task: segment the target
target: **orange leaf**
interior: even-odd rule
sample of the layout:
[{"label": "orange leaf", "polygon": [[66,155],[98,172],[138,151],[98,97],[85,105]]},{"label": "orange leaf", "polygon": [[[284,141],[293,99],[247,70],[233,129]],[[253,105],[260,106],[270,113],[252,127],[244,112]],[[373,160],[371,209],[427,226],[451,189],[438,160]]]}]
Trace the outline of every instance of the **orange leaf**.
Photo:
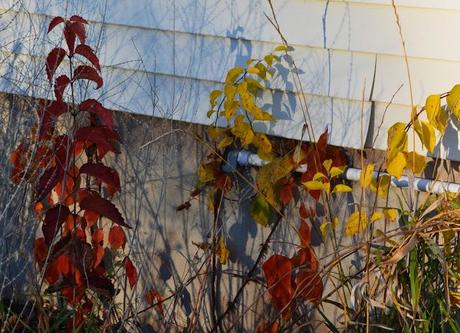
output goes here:
[{"label": "orange leaf", "polygon": [[278,333],[279,331],[279,324],[276,322],[271,325],[264,323],[260,324],[257,328],[256,333]]},{"label": "orange leaf", "polygon": [[305,247],[310,245],[311,241],[311,231],[309,225],[304,221],[302,221],[300,225],[299,232],[299,236],[301,243],[302,247]]},{"label": "orange leaf", "polygon": [[323,284],[317,272],[312,270],[304,269],[300,269],[296,280],[297,284],[298,292],[303,298],[314,303],[318,303],[321,299],[322,294],[323,290]]},{"label": "orange leaf", "polygon": [[120,226],[116,225],[115,225],[110,229],[109,234],[109,242],[113,250],[117,250],[124,247],[126,243],[126,238],[125,234],[123,230]]},{"label": "orange leaf", "polygon": [[275,254],[268,259],[263,265],[263,270],[268,286],[268,290],[272,298],[272,301],[277,310],[282,312],[283,318],[286,319],[290,318],[291,313],[289,304],[295,292],[295,283],[292,274],[293,265],[290,259],[284,256]]},{"label": "orange leaf", "polygon": [[129,283],[132,289],[136,282],[138,277],[136,268],[135,267],[132,262],[128,256],[126,256],[123,262],[127,275]]},{"label": "orange leaf", "polygon": [[147,303],[151,306],[155,305],[154,304],[155,299],[156,301],[156,308],[159,313],[163,316],[164,316],[164,310],[162,304],[163,300],[161,295],[158,291],[154,290],[150,290],[146,292],[145,296]]}]

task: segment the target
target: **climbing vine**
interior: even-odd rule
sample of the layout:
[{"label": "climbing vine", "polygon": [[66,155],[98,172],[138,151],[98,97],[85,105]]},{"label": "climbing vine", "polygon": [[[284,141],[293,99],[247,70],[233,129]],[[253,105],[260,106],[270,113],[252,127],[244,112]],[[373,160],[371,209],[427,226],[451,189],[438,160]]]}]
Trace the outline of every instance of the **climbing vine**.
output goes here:
[{"label": "climbing vine", "polygon": [[[86,80],[93,82],[98,89],[104,86],[98,57],[86,42],[86,27],[88,23],[84,18],[75,15],[68,18],[54,17],[49,24],[48,33],[61,27],[67,49],[58,47],[51,50],[46,59],[46,74],[54,93],[54,100],[39,99],[37,105],[37,123],[33,126],[30,134],[11,154],[12,171],[11,178],[15,184],[25,180],[31,185],[35,212],[41,226],[40,235],[35,241],[34,251],[35,261],[47,287],[46,294],[56,296],[60,302],[65,302],[72,310],[65,321],[69,331],[85,330],[85,319],[91,316],[106,328],[110,327],[114,309],[111,305],[117,292],[117,270],[123,266],[131,289],[136,284],[137,270],[128,256],[123,254],[127,240],[124,229],[130,228],[113,202],[113,198],[120,190],[119,172],[106,164],[107,156],[120,153],[118,133],[115,128],[112,112],[95,99],[87,99],[80,102],[76,100],[79,82]],[[44,330],[50,323],[42,323]]]}]

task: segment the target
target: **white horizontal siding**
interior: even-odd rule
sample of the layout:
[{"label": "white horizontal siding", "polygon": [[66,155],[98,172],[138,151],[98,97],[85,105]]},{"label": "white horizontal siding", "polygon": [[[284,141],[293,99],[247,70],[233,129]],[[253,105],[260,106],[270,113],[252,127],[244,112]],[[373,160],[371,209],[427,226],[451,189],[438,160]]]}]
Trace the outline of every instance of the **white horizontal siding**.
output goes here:
[{"label": "white horizontal siding", "polygon": [[[25,1],[0,0],[0,6],[6,9],[12,4],[17,4],[11,10],[0,16],[1,26],[12,24],[16,28],[2,29],[0,36],[3,46],[9,45],[10,57],[31,55],[42,58],[56,41],[47,42],[37,47],[36,38],[38,33],[43,31],[51,16],[67,14],[61,9],[66,7],[69,14],[77,13],[92,20],[93,43],[102,26],[99,22],[105,21],[100,52],[105,76],[110,72],[112,78],[106,79],[106,102],[118,108],[149,114],[145,105],[152,104],[152,90],[156,93],[158,115],[186,121],[206,123],[207,93],[221,83],[227,70],[235,65],[241,65],[249,58],[256,58],[268,52],[278,43],[279,37],[263,15],[269,11],[265,0],[230,0],[210,1],[182,0],[170,1],[150,0],[108,1],[105,8],[105,1]],[[296,48],[293,57],[303,72],[300,76],[303,90],[310,100],[310,110],[316,132],[320,133],[327,124],[337,132],[331,143],[357,148],[361,146],[361,138],[345,138],[352,133],[360,133],[363,123],[365,137],[369,126],[377,128],[378,124],[369,124],[370,110],[368,100],[376,63],[375,84],[372,99],[375,103],[375,119],[381,119],[386,106],[392,100],[394,104],[388,110],[375,147],[384,149],[386,142],[386,128],[393,122],[407,118],[410,110],[410,96],[401,44],[390,0],[350,0],[344,1],[284,0],[276,2],[279,22],[288,39]],[[428,94],[448,91],[460,79],[460,44],[455,42],[460,28],[460,5],[457,1],[441,0],[399,0],[397,2],[408,51],[415,103],[422,104]],[[274,112],[282,117],[281,121],[267,130],[272,134],[298,139],[303,119],[298,105],[285,97],[286,104],[275,103]],[[295,94],[302,93],[279,78],[272,85],[273,89]],[[110,86],[126,79],[121,90]],[[361,101],[364,92],[366,102],[362,116]],[[449,158],[460,159],[460,154],[450,153]],[[10,76],[6,75],[2,87],[6,87]],[[123,99],[116,95],[115,91],[124,95]],[[152,80],[158,84],[152,88]],[[43,34],[42,40],[49,40]]]}]

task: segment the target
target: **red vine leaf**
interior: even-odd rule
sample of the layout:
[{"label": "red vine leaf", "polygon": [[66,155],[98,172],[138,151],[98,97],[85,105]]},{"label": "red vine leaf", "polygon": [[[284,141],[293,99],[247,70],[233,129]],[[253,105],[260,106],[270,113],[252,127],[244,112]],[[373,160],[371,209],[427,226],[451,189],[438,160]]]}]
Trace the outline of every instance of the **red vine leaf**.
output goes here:
[{"label": "red vine leaf", "polygon": [[66,88],[69,85],[70,81],[70,80],[68,76],[64,74],[56,78],[54,86],[55,98],[56,96],[57,101],[63,101],[63,95]]},{"label": "red vine leaf", "polygon": [[56,17],[55,17],[50,21],[48,29],[48,33],[54,29],[59,24],[64,22],[64,19],[62,17],[58,16]]},{"label": "red vine leaf", "polygon": [[109,242],[113,250],[117,250],[121,248],[124,248],[126,243],[126,237],[124,232],[122,228],[117,225],[115,225],[110,229],[109,234]]},{"label": "red vine leaf", "polygon": [[57,118],[68,111],[68,107],[67,104],[60,101],[53,101],[49,103],[45,101],[41,100],[38,110],[39,117],[41,121],[39,129],[39,138],[42,139],[51,134],[51,133],[54,128]]},{"label": "red vine leaf", "polygon": [[324,151],[326,148],[328,140],[329,135],[328,133],[328,129],[326,128],[324,132],[321,135],[319,139],[318,138],[317,147],[318,151]]},{"label": "red vine leaf", "polygon": [[73,79],[75,80],[84,79],[94,81],[97,85],[96,89],[100,88],[103,84],[103,80],[102,78],[97,72],[94,68],[86,65],[79,65],[75,70]]},{"label": "red vine leaf", "polygon": [[83,198],[80,202],[80,208],[83,210],[89,210],[94,212],[111,220],[115,223],[119,225],[131,228],[130,226],[126,224],[122,216],[118,210],[115,205],[108,200],[103,198],[96,192],[92,191],[92,192]]},{"label": "red vine leaf", "polygon": [[79,22],[84,24],[88,24],[87,20],[83,18],[82,17],[77,15],[74,15],[70,17],[69,21],[75,22]]},{"label": "red vine leaf", "polygon": [[64,174],[63,169],[57,166],[46,170],[40,178],[38,184],[36,191],[36,201],[38,202],[43,200],[51,191],[62,178]]},{"label": "red vine leaf", "polygon": [[321,299],[323,291],[323,285],[322,281],[317,272],[305,269],[300,269],[296,280],[297,284],[298,292],[303,298],[314,303],[318,303]]},{"label": "red vine leaf", "polygon": [[115,294],[115,289],[110,279],[93,274],[88,277],[88,283],[90,288],[98,294],[104,296],[108,298],[112,298]]},{"label": "red vine leaf", "polygon": [[98,116],[99,118],[103,123],[105,125],[111,129],[113,129],[113,119],[112,112],[104,107],[101,103],[96,100],[92,99],[89,99],[82,102],[79,107],[79,110],[84,111],[90,112]]},{"label": "red vine leaf", "polygon": [[164,310],[162,304],[163,300],[161,295],[158,291],[154,290],[150,290],[146,292],[145,297],[148,305],[153,306],[155,303],[156,300],[156,308],[159,313],[163,316],[164,316]]},{"label": "red vine leaf", "polygon": [[54,207],[49,209],[46,214],[43,222],[42,229],[46,244],[49,246],[52,242],[57,232],[70,213],[69,207],[59,204]]},{"label": "red vine leaf", "polygon": [[278,333],[279,331],[279,324],[276,322],[272,324],[272,325],[264,323],[260,324],[257,328],[256,333]]},{"label": "red vine leaf", "polygon": [[282,186],[280,193],[280,198],[282,203],[286,206],[293,198],[293,193],[294,183],[292,182],[288,182]]},{"label": "red vine leaf", "polygon": [[67,21],[66,23],[63,31],[66,42],[69,50],[69,54],[72,56],[74,54],[75,44],[76,37],[78,37],[80,41],[81,44],[85,44],[86,37],[86,33],[84,24],[80,22],[76,21]]},{"label": "red vine leaf", "polygon": [[272,298],[273,303],[277,310],[282,312],[283,318],[286,319],[290,318],[291,313],[289,304],[295,292],[296,286],[292,274],[293,266],[291,260],[284,256],[275,254],[268,259],[263,265],[263,270],[268,286],[268,290]]},{"label": "red vine leaf", "polygon": [[36,238],[34,245],[34,249],[35,261],[40,265],[38,266],[42,267],[48,255],[48,247],[44,238],[42,237],[37,239]]},{"label": "red vine leaf", "polygon": [[118,140],[118,134],[106,126],[90,126],[88,127],[83,127],[77,130],[75,135],[76,141],[85,142],[96,144],[99,151],[100,158],[103,158],[108,151],[119,152],[117,144]]},{"label": "red vine leaf", "polygon": [[96,55],[90,46],[83,44],[81,44],[77,46],[75,50],[75,54],[79,54],[81,55],[90,61],[93,66],[99,71],[100,71],[100,66],[98,57]]},{"label": "red vine leaf", "polygon": [[123,262],[125,268],[129,283],[132,289],[136,282],[138,277],[136,268],[135,267],[132,262],[128,256],[126,256]]},{"label": "red vine leaf", "polygon": [[301,221],[301,224],[299,230],[299,236],[301,243],[302,247],[310,246],[311,242],[311,231],[309,226],[305,221]]},{"label": "red vine leaf", "polygon": [[49,53],[47,57],[46,64],[46,70],[47,76],[49,81],[51,81],[54,74],[56,70],[59,66],[63,60],[67,53],[64,49],[60,48],[53,48]]},{"label": "red vine leaf", "polygon": [[80,174],[86,174],[96,178],[101,181],[107,184],[108,190],[112,196],[116,192],[120,190],[120,181],[119,176],[116,170],[101,163],[86,163],[80,167]]}]

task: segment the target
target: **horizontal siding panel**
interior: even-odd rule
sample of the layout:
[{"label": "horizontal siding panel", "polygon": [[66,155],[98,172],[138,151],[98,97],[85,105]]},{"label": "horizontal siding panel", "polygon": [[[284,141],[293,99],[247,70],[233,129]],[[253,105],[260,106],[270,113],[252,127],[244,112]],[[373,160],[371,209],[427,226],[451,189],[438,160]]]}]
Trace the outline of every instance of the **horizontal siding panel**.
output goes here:
[{"label": "horizontal siding panel", "polygon": [[[11,0],[0,0],[1,8],[27,9],[32,12],[43,13],[50,15],[64,15],[62,8],[67,8],[70,13],[78,12],[96,21],[101,21],[103,17],[106,22],[149,28],[254,40],[276,42],[281,39],[263,14],[269,12],[266,0],[221,0],[210,3],[206,1],[185,0],[169,1],[153,0],[107,1],[107,13],[101,4],[92,0],[71,1],[67,6],[67,1],[61,0],[43,3],[35,0],[25,0],[14,6],[18,2]],[[383,6],[370,3],[330,2],[326,9],[327,1],[307,0],[285,0],[276,2],[278,20],[290,43],[307,46],[385,54],[404,55],[394,17],[393,8],[389,5]],[[460,43],[455,43],[460,26],[460,15],[458,11],[412,7],[400,7],[399,11],[409,56],[416,57],[457,61],[460,57]]]},{"label": "horizontal siding panel", "polygon": [[[49,41],[43,32],[50,17],[56,15],[65,15],[61,8],[67,8],[69,13],[79,13],[97,22],[92,38],[95,42],[103,17],[108,23],[104,24],[100,52],[105,74],[113,76],[106,79],[106,90],[102,96],[115,109],[141,113],[200,123],[209,122],[203,116],[208,107],[207,93],[220,85],[227,70],[231,67],[243,64],[247,58],[256,58],[270,51],[280,38],[263,15],[268,11],[265,0],[221,0],[210,3],[185,0],[172,2],[153,0],[107,1],[107,9],[99,2],[87,0],[77,1],[44,1],[26,0],[19,2],[0,0],[0,5],[6,9],[14,3],[13,9],[22,12],[29,11],[33,14],[18,15],[12,10],[0,17],[3,29],[0,33],[2,44],[15,54],[15,67],[23,54],[42,56],[58,41]],[[383,0],[329,1],[303,0],[276,1],[279,21],[289,41],[295,44],[296,50],[293,54],[297,64],[304,72],[300,75],[304,91],[308,98],[315,131],[318,135],[327,125],[334,129],[333,143],[343,146],[360,147],[362,143],[357,134],[350,138],[350,133],[360,133],[361,116],[368,125],[370,110],[369,95],[374,74],[374,63],[377,59],[374,89],[372,99],[375,103],[375,119],[386,115],[375,147],[385,148],[387,124],[407,118],[410,113],[410,96],[401,44],[390,2]],[[450,1],[429,2],[401,0],[398,5],[408,50],[415,103],[422,105],[427,94],[447,91],[457,81],[460,70],[460,45],[453,42],[460,28],[459,11],[449,10]],[[275,97],[275,112],[282,120],[265,130],[270,133],[291,138],[299,138],[303,117],[292,93],[301,93],[279,78],[271,88],[287,91]],[[29,60],[30,64],[19,69],[33,76],[28,87],[11,75],[6,75],[2,81],[2,90],[22,92],[33,90],[38,97],[45,90],[39,81],[43,70],[42,60]],[[360,101],[364,95],[366,101],[363,116]],[[384,109],[391,99],[394,103],[385,114]],[[452,150],[449,156],[454,159],[460,159]],[[37,39],[47,41],[37,45]]]},{"label": "horizontal siding panel", "polygon": [[[214,82],[135,71],[118,68],[106,68],[102,72],[106,85],[100,90],[94,90],[92,84],[85,90],[82,98],[99,98],[107,107],[117,110],[208,125],[211,121],[205,116],[209,106],[209,92],[214,89],[221,88],[220,84]],[[365,138],[369,124],[370,108],[370,103],[365,103],[363,108],[361,101],[355,101],[311,95],[307,94],[308,108],[316,138],[327,128],[332,132],[331,143],[336,145],[357,148],[361,147],[362,141],[359,135],[349,135],[351,130],[354,133],[361,133],[361,127]],[[300,138],[304,120],[297,95],[276,91],[272,94],[266,94],[263,98],[262,104],[267,108],[271,108],[277,121],[268,125],[260,123],[255,125],[257,130],[278,136],[294,139]],[[0,90],[6,92],[32,96],[50,98],[47,83],[36,79],[41,76],[37,70],[40,59],[23,55],[15,56],[16,65],[21,69],[12,71],[2,66],[0,73]],[[6,61],[3,55],[0,61]]]},{"label": "horizontal siding panel", "polygon": [[[417,8],[438,9],[456,10],[460,10],[460,2],[457,0],[395,0],[395,2],[398,7],[401,6]],[[377,5],[385,5],[389,6],[392,5],[392,0],[331,0],[337,2],[342,2],[344,1],[352,3],[374,4]],[[323,0],[321,1],[327,1]]]},{"label": "horizontal siding panel", "polygon": [[[227,70],[234,66],[243,66],[247,59],[260,57],[272,50],[275,44],[259,42],[173,32],[153,29],[142,29],[110,24],[104,27],[104,42],[100,51],[102,65],[162,74],[179,76],[210,81],[223,82]],[[303,72],[300,76],[304,93],[329,97],[361,100],[365,91],[365,99],[369,99],[370,89],[374,75],[374,64],[377,59],[376,79],[372,101],[387,102],[410,105],[410,94],[404,58],[399,56],[377,55],[357,52],[330,50],[299,46],[292,55],[298,66]],[[457,82],[460,71],[460,62],[440,61],[418,58],[409,58],[413,88],[414,102],[421,105],[428,94],[446,92]],[[4,29],[0,34],[2,40],[12,52],[16,50],[33,55],[45,55],[51,46],[35,48],[36,39],[24,39],[22,29]],[[286,84],[285,80],[279,78],[273,82],[272,88],[298,93],[291,84]],[[33,15],[32,26],[42,26],[46,16]],[[0,22],[11,22],[11,14],[2,16]],[[94,28],[95,35],[102,27],[97,24]],[[32,31],[31,26],[24,31]],[[19,44],[12,41],[21,41]],[[402,84],[403,88],[398,91]],[[98,42],[94,40],[91,44]]]}]

